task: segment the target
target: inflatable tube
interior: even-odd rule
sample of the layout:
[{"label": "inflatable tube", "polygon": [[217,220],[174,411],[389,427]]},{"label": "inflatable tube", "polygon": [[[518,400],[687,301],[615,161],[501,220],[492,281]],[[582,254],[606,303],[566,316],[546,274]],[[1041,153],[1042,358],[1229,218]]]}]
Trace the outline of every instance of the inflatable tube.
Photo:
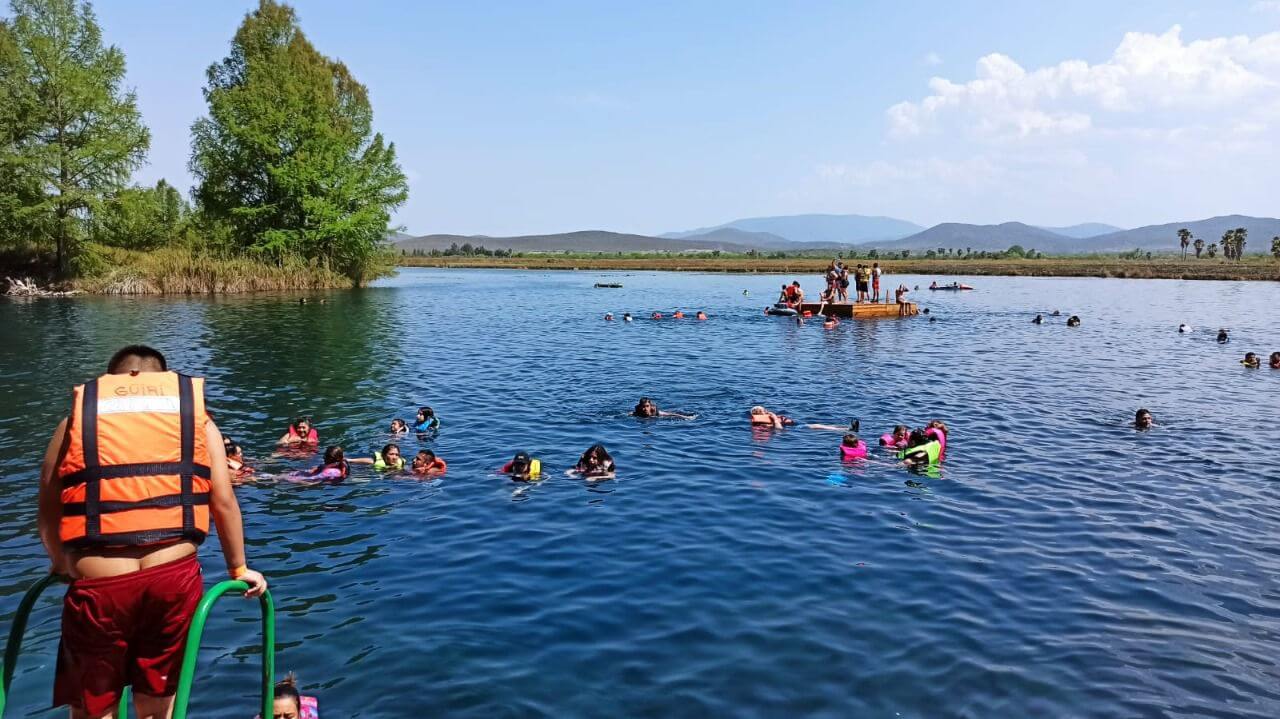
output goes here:
[{"label": "inflatable tube", "polygon": [[788,306],[783,303],[780,303],[764,309],[767,315],[789,316],[794,316],[798,314],[797,310]]}]

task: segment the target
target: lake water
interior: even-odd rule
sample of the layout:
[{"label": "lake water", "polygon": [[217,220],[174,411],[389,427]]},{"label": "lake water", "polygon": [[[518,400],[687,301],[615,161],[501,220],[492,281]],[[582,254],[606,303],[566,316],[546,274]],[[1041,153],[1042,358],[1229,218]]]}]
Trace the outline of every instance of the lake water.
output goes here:
[{"label": "lake water", "polygon": [[[0,301],[0,624],[6,632],[21,593],[47,567],[34,530],[38,460],[54,425],[69,407],[69,387],[99,373],[113,350],[129,342],[154,343],[176,369],[208,377],[211,408],[263,474],[279,474],[314,463],[273,456],[273,441],[296,413],[314,415],[324,444],[341,443],[355,456],[383,445],[389,420],[430,404],[444,422],[438,438],[401,442],[407,454],[430,446],[450,463],[446,478],[426,483],[359,469],[341,486],[308,487],[265,480],[239,488],[252,565],[268,575],[279,606],[277,668],[295,671],[326,716],[781,717],[1280,716],[1280,371],[1243,369],[1241,355],[1280,350],[1280,284],[971,277],[974,293],[917,292],[930,317],[844,323],[834,330],[763,315],[783,276],[408,270],[374,288],[352,292],[222,298],[97,298]],[[869,441],[895,424],[945,419],[952,433],[941,478],[910,474],[882,454],[861,465],[841,465],[838,433],[799,428],[753,436],[745,412],[757,403],[805,421],[842,424],[857,416]],[[251,717],[258,669],[255,604],[225,600],[208,632],[192,705],[195,716]],[[13,690],[10,716],[46,716],[55,654],[57,591],[35,615]],[[592,485],[562,473],[596,440],[610,448],[620,468],[617,480]],[[546,480],[519,487],[493,471],[520,448],[542,459]],[[626,415],[641,394],[697,420],[639,421]],[[709,311],[708,322],[647,320],[651,310]],[[1154,411],[1159,427],[1139,434],[1128,425],[1142,405]],[[208,582],[224,575],[213,540],[202,551]],[[600,320],[605,311],[635,313],[633,324]],[[1213,341],[1218,326],[1232,328],[1230,345]],[[597,281],[622,282],[623,289],[592,289]],[[1063,312],[1035,327],[1033,314]]]}]

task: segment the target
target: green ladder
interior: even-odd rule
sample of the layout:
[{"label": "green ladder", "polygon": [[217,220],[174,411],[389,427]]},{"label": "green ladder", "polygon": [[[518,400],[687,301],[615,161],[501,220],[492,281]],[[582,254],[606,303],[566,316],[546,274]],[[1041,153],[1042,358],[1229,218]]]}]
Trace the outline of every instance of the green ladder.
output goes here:
[{"label": "green ladder", "polygon": [[[173,719],[187,719],[188,705],[199,651],[205,626],[212,607],[221,597],[229,592],[243,593],[250,588],[246,582],[228,580],[217,584],[204,594],[196,609],[188,633],[173,713]],[[66,577],[51,574],[44,577],[28,590],[21,601],[6,644],[3,662],[3,682],[0,686],[0,716],[4,715],[9,691],[30,613],[41,594],[53,583],[69,581]],[[274,687],[275,611],[270,592],[266,591],[259,599],[263,639],[261,717],[272,717]],[[128,716],[129,692],[126,686],[117,710],[117,716],[122,719]]]}]

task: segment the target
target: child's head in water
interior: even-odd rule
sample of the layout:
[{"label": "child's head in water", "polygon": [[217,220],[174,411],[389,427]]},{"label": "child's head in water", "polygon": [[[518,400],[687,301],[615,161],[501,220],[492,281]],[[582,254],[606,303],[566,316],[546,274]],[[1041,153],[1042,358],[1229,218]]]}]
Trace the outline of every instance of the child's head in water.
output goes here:
[{"label": "child's head in water", "polygon": [[284,679],[276,684],[274,690],[273,709],[272,714],[274,719],[298,719],[301,715],[301,696],[297,689],[297,682],[293,673],[289,673]]},{"label": "child's head in water", "polygon": [[407,425],[403,419],[397,418],[392,420],[390,428],[390,432],[394,434],[400,434],[407,433],[408,429]]},{"label": "child's head in water", "polygon": [[1135,414],[1134,426],[1138,429],[1147,429],[1153,426],[1153,417],[1150,411],[1144,408],[1140,408]]},{"label": "child's head in water", "polygon": [[931,441],[922,429],[916,429],[911,431],[908,437],[908,447],[911,448],[921,446]]},{"label": "child's head in water", "polygon": [[1272,353],[1269,358],[1269,367],[1273,369],[1280,369],[1280,351]]},{"label": "child's head in water", "polygon": [[861,442],[857,435],[852,432],[844,434],[842,441],[843,446],[852,448],[856,448]]}]

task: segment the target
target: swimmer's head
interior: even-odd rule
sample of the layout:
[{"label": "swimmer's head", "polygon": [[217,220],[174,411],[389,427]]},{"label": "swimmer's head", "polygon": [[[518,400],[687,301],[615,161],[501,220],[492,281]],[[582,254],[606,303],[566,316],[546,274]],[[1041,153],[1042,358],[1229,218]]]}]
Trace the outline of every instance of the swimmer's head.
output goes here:
[{"label": "swimmer's head", "polygon": [[1280,351],[1272,353],[1269,358],[1269,367],[1273,369],[1280,369]]},{"label": "swimmer's head", "polygon": [[391,421],[390,432],[397,434],[407,432],[408,428],[407,425],[403,419],[396,418]]},{"label": "swimmer's head", "polygon": [[949,434],[948,428],[944,422],[935,419],[929,422],[926,426],[926,428],[931,428],[939,430],[945,436]]},{"label": "swimmer's head", "polygon": [[1145,408],[1137,409],[1134,422],[1135,428],[1144,429],[1150,428],[1153,424],[1153,417],[1150,411]]},{"label": "swimmer's head", "polygon": [[397,444],[389,443],[382,448],[381,455],[386,464],[396,464],[401,458],[401,451]]},{"label": "swimmer's head", "polygon": [[239,461],[243,462],[243,448],[238,444],[233,442],[226,446],[226,457],[231,460]]},{"label": "swimmer's head", "polygon": [[323,460],[325,465],[337,465],[346,463],[342,446],[333,445],[326,448]]},{"label": "swimmer's head", "polygon": [[703,311],[698,311],[696,315],[696,319],[701,320],[707,320],[707,314]]},{"label": "swimmer's head", "polygon": [[1247,352],[1241,363],[1247,367],[1256,367],[1260,366],[1260,360],[1257,354],[1252,352]]},{"label": "swimmer's head", "polygon": [[614,317],[612,313],[606,313],[604,317],[605,321],[611,321],[615,318]]},{"label": "swimmer's head", "polygon": [[602,445],[597,443],[589,448],[581,456],[578,463],[578,469],[583,470],[599,470],[608,468],[613,462],[612,458],[606,449]]},{"label": "swimmer's head", "polygon": [[313,427],[310,417],[303,416],[296,419],[293,426],[297,434],[305,438],[309,433]]},{"label": "swimmer's head", "polygon": [[915,429],[910,432],[908,439],[908,447],[914,447],[924,445],[930,441],[929,437],[920,429]]},{"label": "swimmer's head", "polygon": [[436,455],[430,450],[423,450],[419,451],[412,460],[412,469],[419,472],[424,471],[436,460]]},{"label": "swimmer's head", "polygon": [[167,371],[167,364],[163,355],[158,351],[148,346],[142,345],[130,345],[120,349],[110,358],[107,368],[107,374],[128,374],[140,372],[162,372]]},{"label": "swimmer's head", "polygon": [[754,415],[765,415],[769,412],[762,406],[757,405],[750,408],[749,414]]},{"label": "swimmer's head", "polygon": [[848,447],[857,447],[860,442],[858,437],[855,433],[851,432],[844,435],[842,441],[842,445]]},{"label": "swimmer's head", "polygon": [[276,684],[274,688],[272,715],[274,719],[299,719],[301,712],[301,697],[298,691],[296,679],[293,673],[289,673],[284,679]]},{"label": "swimmer's head", "polygon": [[532,461],[530,456],[527,452],[521,451],[515,454],[510,464],[510,474],[513,476],[521,477],[530,475]]},{"label": "swimmer's head", "polygon": [[435,417],[433,409],[429,406],[419,407],[417,414],[417,423],[423,423],[430,419]]},{"label": "swimmer's head", "polygon": [[623,320],[627,322],[629,322],[633,319],[631,314],[629,313],[624,313]]},{"label": "swimmer's head", "polygon": [[910,431],[908,427],[904,425],[895,425],[892,433],[895,440],[900,440],[909,439]]},{"label": "swimmer's head", "polygon": [[634,409],[633,415],[641,417],[652,417],[658,415],[659,410],[651,399],[647,397],[641,397]]}]

